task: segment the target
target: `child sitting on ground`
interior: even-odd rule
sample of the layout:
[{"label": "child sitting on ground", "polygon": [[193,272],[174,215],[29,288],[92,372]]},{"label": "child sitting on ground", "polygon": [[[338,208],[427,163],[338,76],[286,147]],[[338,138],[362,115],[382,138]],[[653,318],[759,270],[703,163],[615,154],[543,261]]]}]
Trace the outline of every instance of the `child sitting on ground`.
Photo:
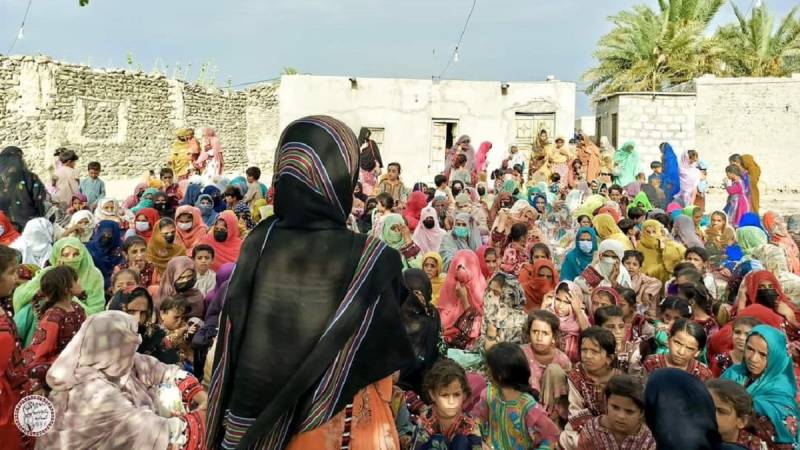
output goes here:
[{"label": "child sitting on ground", "polygon": [[196,282],[194,287],[202,293],[204,297],[216,286],[216,273],[211,268],[215,255],[214,249],[210,246],[206,244],[200,244],[195,246],[192,252],[192,256],[195,264],[196,278]]},{"label": "child sitting on ground", "polygon": [[644,387],[641,379],[628,375],[616,375],[611,378],[605,388],[605,394],[607,406],[607,413],[590,419],[581,430],[578,441],[578,450],[592,450],[606,448],[608,442],[617,442],[613,448],[645,450],[655,450],[656,444],[651,432],[644,422]]},{"label": "child sitting on ground", "polygon": [[188,301],[179,297],[171,296],[161,300],[160,307],[159,305],[161,325],[165,330],[167,334],[163,342],[163,348],[167,350],[172,349],[177,349],[179,353],[180,363],[183,369],[190,373],[194,373],[193,369],[194,363],[194,353],[191,347],[191,341],[193,336],[202,324],[202,320],[196,319],[187,320],[189,316],[190,308]]},{"label": "child sitting on ground", "polygon": [[409,448],[413,450],[456,449],[480,450],[482,448],[480,428],[476,421],[463,411],[463,404],[471,392],[465,370],[451,359],[442,359],[435,363],[425,376],[423,383],[423,389],[430,404],[430,408],[417,417],[415,429]]},{"label": "child sitting on ground", "polygon": [[746,389],[735,382],[727,379],[713,379],[707,381],[706,385],[711,395],[715,405],[718,430],[723,442],[727,443],[736,444],[746,449],[759,449],[764,448],[761,439],[747,431],[747,425],[754,413],[752,399]]},{"label": "child sitting on ground", "polygon": [[528,449],[551,448],[558,441],[559,433],[558,428],[535,398],[535,393],[529,385],[530,372],[528,363],[522,350],[519,346],[504,341],[492,347],[486,354],[486,360],[491,383],[481,395],[481,399],[473,410],[473,414],[480,423],[482,435],[485,441],[496,449]]}]

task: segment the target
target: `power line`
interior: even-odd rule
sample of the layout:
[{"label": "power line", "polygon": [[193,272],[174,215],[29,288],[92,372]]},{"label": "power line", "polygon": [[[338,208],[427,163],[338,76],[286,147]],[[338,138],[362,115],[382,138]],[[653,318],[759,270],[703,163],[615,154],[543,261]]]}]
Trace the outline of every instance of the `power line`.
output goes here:
[{"label": "power line", "polygon": [[6,54],[10,55],[14,48],[17,42],[21,39],[24,27],[32,4],[32,0],[28,0],[27,7],[20,26],[18,32],[13,41]]},{"label": "power line", "polygon": [[453,61],[457,60],[458,51],[461,44],[466,31],[473,13],[476,6],[477,0],[473,0],[473,2],[459,37],[456,45],[452,54],[443,70],[441,72],[438,78],[441,79],[451,65]]}]

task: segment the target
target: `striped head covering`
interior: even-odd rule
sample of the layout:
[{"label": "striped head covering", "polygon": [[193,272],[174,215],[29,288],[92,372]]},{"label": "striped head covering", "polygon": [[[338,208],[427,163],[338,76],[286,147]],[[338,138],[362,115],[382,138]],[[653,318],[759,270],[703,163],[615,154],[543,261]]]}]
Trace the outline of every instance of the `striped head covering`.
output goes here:
[{"label": "striped head covering", "polygon": [[295,121],[286,128],[281,136],[275,157],[274,180],[275,194],[274,203],[276,216],[280,219],[280,227],[303,228],[326,228],[345,224],[352,206],[352,192],[358,173],[358,148],[356,136],[344,123],[327,116],[310,116]]}]

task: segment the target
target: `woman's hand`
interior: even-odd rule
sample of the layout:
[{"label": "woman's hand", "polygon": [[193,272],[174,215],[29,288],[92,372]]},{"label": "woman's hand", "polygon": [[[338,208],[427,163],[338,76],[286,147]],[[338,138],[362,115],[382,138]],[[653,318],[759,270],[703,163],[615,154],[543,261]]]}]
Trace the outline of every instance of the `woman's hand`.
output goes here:
[{"label": "woman's hand", "polygon": [[577,313],[582,310],[582,301],[571,293],[572,292],[568,292],[568,297],[574,313],[578,314]]},{"label": "woman's hand", "polygon": [[468,292],[466,286],[461,283],[457,281],[455,290],[457,298],[461,301],[462,307],[465,311],[467,309],[472,305],[470,305]]},{"label": "woman's hand", "polygon": [[401,227],[400,232],[406,244],[410,243],[412,240],[412,235],[410,230],[408,226],[404,224]]}]

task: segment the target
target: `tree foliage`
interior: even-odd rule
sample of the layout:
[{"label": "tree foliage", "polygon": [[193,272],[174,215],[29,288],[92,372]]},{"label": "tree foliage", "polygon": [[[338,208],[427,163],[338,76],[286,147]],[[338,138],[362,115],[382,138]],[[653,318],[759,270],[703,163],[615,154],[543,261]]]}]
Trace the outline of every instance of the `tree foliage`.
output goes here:
[{"label": "tree foliage", "polygon": [[640,5],[613,15],[609,19],[615,27],[600,39],[594,54],[598,64],[584,73],[584,80],[589,82],[587,93],[601,95],[625,91],[659,91],[666,87],[688,81],[707,73],[723,76],[783,76],[800,69],[800,22],[794,17],[800,7],[794,8],[781,22],[777,29],[773,31],[773,18],[764,5],[754,9],[749,19],[732,3],[738,23],[722,26],[714,36],[706,36],[709,25],[724,4],[726,0],[658,0],[658,10]]},{"label": "tree foliage", "polygon": [[794,71],[800,71],[800,23],[795,16],[800,8],[796,5],[783,19],[775,30],[774,26],[775,18],[768,10],[765,4],[753,9],[749,18],[734,4],[732,6],[738,22],[720,27],[716,35],[718,40],[722,45],[722,59],[725,64],[725,74],[733,76],[752,76],[757,77],[774,76],[778,77],[790,75]]}]

